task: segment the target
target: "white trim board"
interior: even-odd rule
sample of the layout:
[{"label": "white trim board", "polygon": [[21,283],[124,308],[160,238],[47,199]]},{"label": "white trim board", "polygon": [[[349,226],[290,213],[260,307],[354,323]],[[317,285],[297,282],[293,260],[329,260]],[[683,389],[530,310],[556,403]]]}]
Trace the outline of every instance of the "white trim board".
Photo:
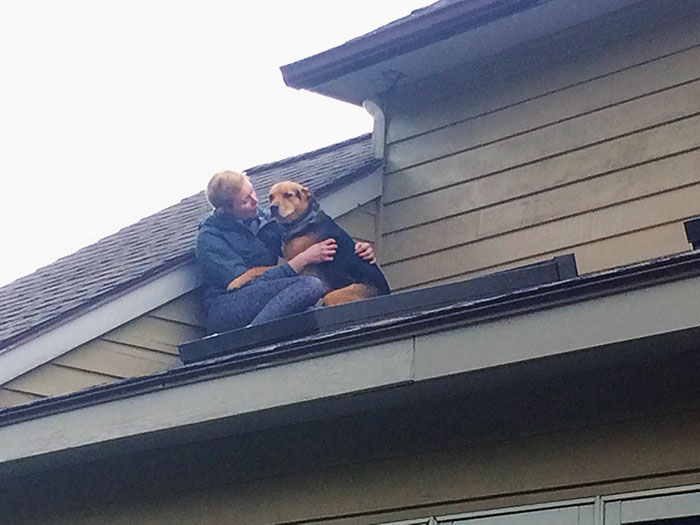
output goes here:
[{"label": "white trim board", "polygon": [[[190,263],[170,271],[117,297],[19,345],[0,354],[0,386],[39,366],[61,356],[80,345],[88,342],[195,289],[200,283],[194,263]],[[332,217],[336,218],[380,196],[382,187],[382,168],[343,187],[320,200],[321,207]]]},{"label": "white trim board", "polygon": [[314,400],[330,399],[341,395],[445,378],[454,375],[594,348],[605,353],[612,344],[637,344],[645,338],[675,333],[700,326],[700,303],[697,298],[700,287],[700,277],[696,277],[538,311],[498,319],[473,325],[403,338],[392,342],[372,345],[331,355],[209,379],[45,416],[0,427],[0,462],[13,460],[126,438],[133,438],[155,432],[273,409],[283,408]]}]

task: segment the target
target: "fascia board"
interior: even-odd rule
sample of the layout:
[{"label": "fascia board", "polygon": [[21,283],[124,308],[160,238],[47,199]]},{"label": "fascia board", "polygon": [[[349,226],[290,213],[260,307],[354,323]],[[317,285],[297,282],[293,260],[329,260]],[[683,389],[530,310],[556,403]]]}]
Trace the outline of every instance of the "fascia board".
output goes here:
[{"label": "fascia board", "polygon": [[[281,68],[290,87],[307,90],[358,105],[365,100],[374,98],[391,87],[387,73],[398,73],[403,82],[414,82],[541,38],[545,38],[558,32],[643,2],[635,0],[547,0],[537,5],[468,29],[456,34],[446,34],[445,38],[395,49],[392,53],[377,54],[378,59],[371,63],[367,61],[368,52],[361,50],[355,51],[363,37],[339,47]],[[387,41],[386,45],[394,41],[397,46],[407,39],[415,37],[390,38],[391,31],[381,37]],[[415,38],[418,43],[430,29],[429,25],[416,34]],[[364,45],[368,46],[373,39],[370,35]]]},{"label": "fascia board", "polygon": [[[61,356],[80,345],[88,342],[150,311],[195,289],[201,283],[193,262],[168,272],[117,297],[112,300],[85,312],[43,333],[0,354],[0,386],[35,368]],[[336,218],[380,196],[382,187],[382,173],[381,168],[371,174],[353,182],[320,199],[321,206],[332,217]]]},{"label": "fascia board", "polygon": [[[628,345],[632,351],[647,339],[673,335],[700,327],[700,276],[541,310],[513,315],[472,325],[412,336],[305,360],[213,378],[13,423],[0,428],[0,442],[7,444],[0,449],[0,462],[9,461],[127,438],[273,409],[282,409],[305,402],[328,399],[347,394],[443,379],[461,374],[583,351],[610,352],[613,357]],[[673,346],[662,351],[682,351]]]}]

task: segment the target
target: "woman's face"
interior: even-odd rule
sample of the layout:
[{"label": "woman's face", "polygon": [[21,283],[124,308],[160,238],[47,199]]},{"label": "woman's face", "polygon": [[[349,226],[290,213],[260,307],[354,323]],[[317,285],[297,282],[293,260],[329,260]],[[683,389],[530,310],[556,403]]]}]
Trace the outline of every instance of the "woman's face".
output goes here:
[{"label": "woman's face", "polygon": [[233,211],[236,216],[240,218],[254,218],[257,214],[258,199],[252,184],[248,181],[246,181],[241,188],[239,192],[233,199]]}]

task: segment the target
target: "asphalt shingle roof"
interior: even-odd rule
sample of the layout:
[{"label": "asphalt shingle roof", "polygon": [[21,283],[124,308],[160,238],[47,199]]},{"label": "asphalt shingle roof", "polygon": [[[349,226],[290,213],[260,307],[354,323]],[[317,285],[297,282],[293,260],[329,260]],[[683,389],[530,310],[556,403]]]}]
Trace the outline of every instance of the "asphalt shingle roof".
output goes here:
[{"label": "asphalt shingle roof", "polygon": [[[7,349],[100,303],[105,302],[116,295],[193,258],[193,244],[198,223],[210,210],[203,191],[71,254],[0,289],[0,351]],[[320,197],[377,169],[382,162],[373,156],[371,135],[367,134],[303,154],[246,170],[263,203],[272,183],[281,180],[294,179],[307,186]]]}]

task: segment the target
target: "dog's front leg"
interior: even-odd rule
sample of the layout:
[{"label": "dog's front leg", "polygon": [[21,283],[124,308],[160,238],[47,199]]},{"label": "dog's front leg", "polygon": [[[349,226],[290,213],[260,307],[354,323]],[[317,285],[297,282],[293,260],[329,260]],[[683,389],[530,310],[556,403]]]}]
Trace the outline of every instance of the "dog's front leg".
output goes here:
[{"label": "dog's front leg", "polygon": [[273,266],[263,266],[261,267],[254,267],[247,270],[242,274],[232,280],[227,286],[227,291],[231,291],[239,288],[243,286],[243,285],[261,275],[270,269],[275,267]]}]

